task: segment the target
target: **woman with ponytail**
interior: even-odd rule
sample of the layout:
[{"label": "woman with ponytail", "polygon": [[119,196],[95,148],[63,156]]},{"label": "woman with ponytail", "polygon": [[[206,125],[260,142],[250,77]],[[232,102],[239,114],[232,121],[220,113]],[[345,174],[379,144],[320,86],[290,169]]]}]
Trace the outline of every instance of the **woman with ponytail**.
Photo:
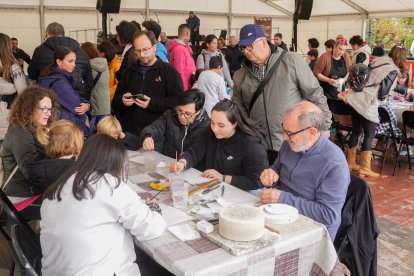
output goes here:
[{"label": "woman with ponytail", "polygon": [[266,148],[263,136],[250,119],[244,117],[240,112],[237,106],[229,100],[222,100],[213,107],[211,114],[211,127],[202,133],[190,148],[184,151],[177,162],[173,163],[170,168],[171,172],[179,173],[185,169],[193,167],[204,160],[206,169],[202,175],[209,178],[215,178],[244,190],[257,190],[260,186],[260,176],[261,172],[268,167],[268,162]]},{"label": "woman with ponytail", "polygon": [[61,109],[59,115],[58,119],[65,119],[71,121],[80,127],[86,137],[89,135],[89,122],[86,114],[90,109],[90,105],[86,99],[81,98],[74,88],[74,80],[72,73],[76,64],[76,55],[72,50],[67,47],[60,46],[55,48],[54,57],[54,63],[45,68],[41,73],[41,77],[38,82],[40,86],[50,89],[54,91]]}]

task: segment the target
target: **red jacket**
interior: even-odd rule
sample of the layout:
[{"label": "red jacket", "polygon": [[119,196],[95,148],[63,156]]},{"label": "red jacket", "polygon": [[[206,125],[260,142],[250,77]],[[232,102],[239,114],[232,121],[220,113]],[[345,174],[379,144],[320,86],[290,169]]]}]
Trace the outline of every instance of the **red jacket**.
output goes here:
[{"label": "red jacket", "polygon": [[195,62],[192,56],[192,50],[190,46],[180,43],[175,39],[170,41],[167,48],[170,53],[170,63],[179,73],[183,82],[184,91],[188,90],[191,86],[191,76],[196,70]]}]

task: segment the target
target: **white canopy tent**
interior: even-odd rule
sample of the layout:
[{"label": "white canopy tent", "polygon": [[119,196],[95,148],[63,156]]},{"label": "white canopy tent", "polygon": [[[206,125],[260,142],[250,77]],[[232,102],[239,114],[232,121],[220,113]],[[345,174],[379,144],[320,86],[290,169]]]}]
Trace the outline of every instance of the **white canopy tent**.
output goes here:
[{"label": "white canopy tent", "polygon": [[[200,30],[202,34],[214,33],[218,35],[222,29],[228,30],[231,35],[237,35],[240,28],[244,25],[253,22],[253,17],[272,17],[272,33],[279,32],[283,33],[283,39],[287,44],[291,44],[292,30],[292,16],[294,12],[294,0],[149,0],[121,0],[120,14],[109,14],[109,32],[115,33],[115,26],[122,20],[134,20],[141,22],[148,18],[159,22],[168,35],[176,35],[177,27],[184,22],[190,10],[196,11],[201,20],[201,26]],[[65,26],[67,36],[71,36],[80,42],[91,41],[96,41],[97,30],[101,29],[101,16],[96,10],[96,0],[73,0],[69,1],[51,0],[0,0],[0,31],[19,39],[21,47],[30,54],[43,39],[45,26],[51,22],[59,22]],[[414,17],[414,0],[313,0],[313,8],[310,20],[300,20],[298,27],[298,52],[302,53],[306,52],[307,39],[314,36],[322,43],[326,40],[340,34],[349,37],[357,34],[364,35],[365,25],[368,19],[387,17]]]}]

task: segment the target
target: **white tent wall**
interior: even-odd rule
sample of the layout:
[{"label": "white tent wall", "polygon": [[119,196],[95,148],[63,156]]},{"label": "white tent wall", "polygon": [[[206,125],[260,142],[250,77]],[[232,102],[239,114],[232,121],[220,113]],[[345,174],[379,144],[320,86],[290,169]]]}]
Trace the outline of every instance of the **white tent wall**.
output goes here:
[{"label": "white tent wall", "polygon": [[[80,42],[91,41],[96,41],[96,32],[92,29],[101,29],[101,15],[95,10],[96,0],[73,0],[69,1],[51,0],[0,0],[0,30],[19,39],[20,47],[30,54],[42,41],[40,4],[44,5],[44,25],[57,21],[65,26],[66,35],[75,38]],[[265,17],[272,16],[272,34],[279,31],[284,35],[283,40],[290,46],[292,37],[292,19],[281,11],[265,4],[263,0],[212,0],[148,0],[149,5],[148,14],[151,19],[158,20],[168,35],[176,35],[177,28],[188,16],[188,10],[195,10],[201,19],[201,34],[208,34],[213,33],[218,35],[221,29],[228,29],[228,8],[232,7],[231,35],[237,35],[242,26],[249,23],[253,23],[253,16]],[[307,38],[316,37],[321,43],[320,52],[323,52],[323,42],[341,33],[347,38],[357,34],[362,34],[363,16],[357,11],[352,15],[329,16],[329,13],[321,8],[335,7],[333,3],[321,6],[320,0],[314,0],[314,16],[308,21],[299,21],[298,32],[298,52],[303,54],[307,53]],[[115,27],[122,19],[142,22],[146,17],[146,0],[121,0],[121,12],[117,14],[110,14],[111,21],[109,31],[115,34]],[[369,17],[388,16],[413,16],[414,0],[398,0],[406,6],[391,5],[389,11],[396,7],[401,10],[397,13],[388,14],[386,10],[373,9]],[[381,8],[385,5],[390,5],[390,1],[380,0],[352,0],[366,9],[372,9],[377,6]],[[290,0],[270,1],[270,5],[276,4],[291,11],[292,7]],[[337,7],[345,4],[340,0],[331,0],[338,3]],[[337,14],[341,12],[337,9],[333,9],[330,14]],[[73,31],[91,29],[91,31],[74,32]],[[321,17],[320,14],[327,14]],[[403,7],[408,7],[404,11]],[[367,5],[368,2],[373,4]],[[378,1],[379,5],[375,5]]]}]

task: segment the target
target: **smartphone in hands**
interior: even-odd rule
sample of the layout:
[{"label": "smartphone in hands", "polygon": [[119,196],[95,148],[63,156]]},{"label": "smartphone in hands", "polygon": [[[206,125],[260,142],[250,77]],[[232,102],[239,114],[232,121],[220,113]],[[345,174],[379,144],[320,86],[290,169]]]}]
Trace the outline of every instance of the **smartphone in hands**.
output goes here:
[{"label": "smartphone in hands", "polygon": [[138,99],[142,101],[146,101],[146,99],[144,95],[142,94],[134,94],[130,96],[125,96],[126,99]]}]

